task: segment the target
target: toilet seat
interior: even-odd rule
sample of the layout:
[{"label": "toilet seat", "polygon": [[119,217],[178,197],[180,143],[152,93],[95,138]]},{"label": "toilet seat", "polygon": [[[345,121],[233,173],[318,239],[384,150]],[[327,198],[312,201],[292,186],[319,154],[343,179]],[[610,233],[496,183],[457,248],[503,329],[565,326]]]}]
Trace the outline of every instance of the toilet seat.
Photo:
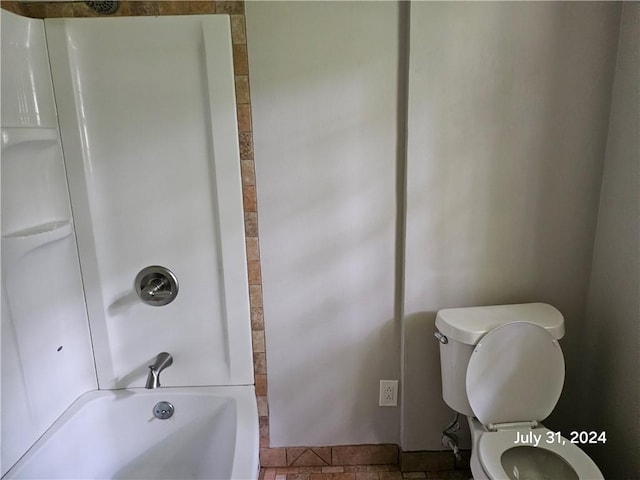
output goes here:
[{"label": "toilet seat", "polygon": [[[553,477],[558,479],[563,469],[567,479],[604,479],[595,463],[580,448],[543,427],[531,429],[551,413],[559,398],[563,387],[565,370],[564,358],[558,342],[547,330],[533,323],[520,321],[499,326],[484,335],[476,345],[468,363],[466,378],[466,386],[469,403],[477,419],[488,431],[483,432],[478,440],[476,454],[481,467],[489,478],[498,479],[519,478],[520,474],[544,474],[544,468],[549,468],[549,464],[555,462]],[[504,459],[506,464],[522,470],[518,475],[505,469],[502,456],[511,449],[520,449],[511,451],[511,456]],[[537,446],[532,442],[523,443],[522,438],[532,433],[542,436]]]},{"label": "toilet seat", "polygon": [[[511,478],[503,466],[502,461],[502,455],[508,450],[523,445],[514,443],[517,431],[525,435],[529,432],[533,432],[538,435],[542,435],[539,445],[533,448],[544,450],[555,453],[572,469],[579,479],[603,480],[604,476],[590,457],[578,447],[562,437],[558,442],[557,434],[554,434],[544,427],[531,430],[526,429],[514,430],[503,430],[483,433],[478,442],[478,458],[482,467],[489,478],[498,479],[506,479]],[[552,438],[556,441],[550,442],[546,440]]]}]

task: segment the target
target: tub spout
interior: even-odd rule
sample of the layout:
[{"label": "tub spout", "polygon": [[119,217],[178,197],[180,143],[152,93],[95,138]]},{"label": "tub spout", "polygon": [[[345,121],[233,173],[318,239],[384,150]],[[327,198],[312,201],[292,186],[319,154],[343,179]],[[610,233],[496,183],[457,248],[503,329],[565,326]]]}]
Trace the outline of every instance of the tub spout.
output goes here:
[{"label": "tub spout", "polygon": [[162,352],[157,355],[154,364],[149,366],[149,372],[146,383],[145,388],[148,389],[153,389],[157,388],[161,386],[160,381],[160,373],[166,368],[173,364],[173,360],[172,355],[166,352]]}]

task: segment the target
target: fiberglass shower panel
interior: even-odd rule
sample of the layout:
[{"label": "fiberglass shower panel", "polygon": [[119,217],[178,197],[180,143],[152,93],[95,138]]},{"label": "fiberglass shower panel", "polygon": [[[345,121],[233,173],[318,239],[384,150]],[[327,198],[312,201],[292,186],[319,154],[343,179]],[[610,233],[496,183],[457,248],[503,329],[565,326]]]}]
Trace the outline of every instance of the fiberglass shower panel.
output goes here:
[{"label": "fiberglass shower panel", "polygon": [[1,126],[1,232],[2,236],[1,327],[1,459],[2,475],[10,468],[79,395],[97,387],[72,218],[56,115],[43,20],[24,18],[1,9],[1,61],[2,65]]},{"label": "fiberglass shower panel", "polygon": [[[100,389],[144,386],[148,366],[159,352],[170,352],[175,363],[161,374],[163,386],[253,384],[249,308],[232,53],[229,17],[225,15],[51,19],[45,21],[79,246]],[[161,307],[143,304],[135,292],[134,280],[139,271],[152,264],[167,267],[176,275],[180,289],[174,301]]]}]

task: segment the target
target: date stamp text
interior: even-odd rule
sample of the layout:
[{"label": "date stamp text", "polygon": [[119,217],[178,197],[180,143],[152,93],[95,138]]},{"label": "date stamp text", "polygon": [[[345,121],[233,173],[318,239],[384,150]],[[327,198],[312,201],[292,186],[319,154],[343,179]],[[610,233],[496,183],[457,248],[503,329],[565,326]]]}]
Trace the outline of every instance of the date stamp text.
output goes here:
[{"label": "date stamp text", "polygon": [[588,431],[571,431],[567,438],[563,437],[560,432],[549,431],[537,433],[533,430],[525,433],[521,432],[516,432],[516,437],[513,444],[525,445],[537,447],[542,443],[551,444],[557,444],[564,445],[568,443],[577,444],[602,444],[606,443],[606,432]]}]

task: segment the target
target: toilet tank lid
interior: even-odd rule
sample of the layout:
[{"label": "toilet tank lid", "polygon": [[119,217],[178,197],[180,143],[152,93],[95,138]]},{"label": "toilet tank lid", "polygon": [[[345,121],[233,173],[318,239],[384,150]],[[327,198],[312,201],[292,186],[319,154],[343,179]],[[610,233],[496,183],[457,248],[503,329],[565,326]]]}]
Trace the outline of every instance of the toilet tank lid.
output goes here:
[{"label": "toilet tank lid", "polygon": [[481,338],[488,332],[501,325],[517,321],[524,321],[536,324],[544,328],[556,339],[562,338],[564,334],[564,317],[555,307],[544,303],[529,303],[525,304],[501,305],[477,307],[451,308],[438,311],[435,323],[436,328],[447,337],[462,343],[475,346]]}]

